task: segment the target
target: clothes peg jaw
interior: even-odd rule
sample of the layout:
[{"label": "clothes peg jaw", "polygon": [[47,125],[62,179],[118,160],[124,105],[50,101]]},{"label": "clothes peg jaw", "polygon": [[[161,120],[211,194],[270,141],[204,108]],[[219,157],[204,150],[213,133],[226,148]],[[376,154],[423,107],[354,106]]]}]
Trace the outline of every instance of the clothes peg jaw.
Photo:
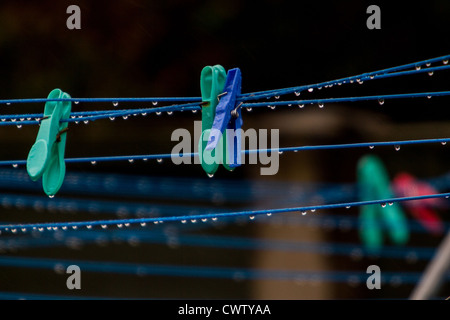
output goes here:
[{"label": "clothes peg jaw", "polygon": [[206,147],[209,140],[211,130],[214,120],[218,103],[218,96],[222,93],[225,86],[226,78],[226,73],[224,68],[218,64],[214,66],[208,66],[204,68],[201,73],[201,79],[200,81],[202,97],[202,133],[198,145],[199,156],[202,167],[207,174],[211,176],[216,172],[219,166],[219,159],[223,158],[222,150],[206,150]]},{"label": "clothes peg jaw", "polygon": [[[35,142],[30,150],[27,159],[27,171],[32,181],[36,181],[42,177],[43,188],[45,193],[50,196],[56,195],[63,182],[65,174],[65,165],[64,158],[66,139],[66,134],[68,126],[68,122],[61,122],[61,120],[69,119],[71,110],[71,101],[47,101],[44,110],[44,117],[41,122],[38,134]],[[48,99],[70,99],[70,96],[59,89],[55,89],[49,94]]]}]

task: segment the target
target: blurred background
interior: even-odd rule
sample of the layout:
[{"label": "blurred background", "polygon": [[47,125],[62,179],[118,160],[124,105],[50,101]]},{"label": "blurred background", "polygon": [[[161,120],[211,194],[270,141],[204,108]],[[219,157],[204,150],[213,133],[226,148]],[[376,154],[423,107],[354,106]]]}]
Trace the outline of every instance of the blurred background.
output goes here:
[{"label": "blurred background", "polygon": [[[420,2],[319,1],[146,1],[136,0],[96,1],[2,1],[0,5],[0,31],[1,99],[44,98],[56,87],[75,97],[200,97],[200,72],[204,66],[220,64],[227,69],[239,67],[243,74],[242,93],[318,83],[449,54],[450,2],[443,0]],[[414,229],[406,246],[395,248],[396,256],[366,255],[354,223],[360,211],[356,208],[324,210],[303,216],[298,213],[190,224],[172,223],[139,227],[29,233],[0,235],[0,296],[7,298],[69,298],[316,299],[407,299],[417,283],[402,280],[401,275],[422,274],[432,256],[419,252],[433,252],[444,236]],[[44,195],[40,182],[31,182],[24,167],[0,168],[1,224],[110,219],[294,207],[354,200],[357,161],[367,153],[380,156],[391,178],[404,171],[424,181],[440,178],[439,192],[448,192],[448,146],[424,144],[400,148],[351,149],[282,153],[278,175],[260,176],[260,165],[243,165],[231,173],[221,168],[210,180],[199,165],[173,165],[170,160],[82,164],[68,164],[65,184],[53,200]],[[449,137],[448,97],[434,97],[430,99],[390,100],[381,105],[376,101],[306,106],[302,109],[284,107],[243,110],[244,129],[280,129],[280,147]],[[171,115],[165,114],[72,124],[67,136],[66,157],[82,157],[170,153],[175,144],[170,135],[177,127],[192,130],[201,113],[177,112]],[[304,93],[301,98],[341,97],[448,90],[450,73],[445,71],[363,82]],[[1,126],[1,160],[25,160],[38,132],[37,126]],[[398,274],[384,282],[381,290],[368,290],[365,284],[366,268],[375,263],[384,272]],[[65,267],[68,262],[90,263],[82,271],[82,290],[67,290]],[[1,105],[2,114],[42,113],[44,104]],[[368,30],[366,8],[372,3],[381,7],[381,30]],[[68,30],[66,8],[73,3],[81,8],[81,30]],[[73,104],[72,111],[112,109],[112,104]],[[128,272],[111,271],[108,267],[117,263],[133,267]],[[444,221],[448,221],[448,208],[443,204],[435,212]],[[449,297],[449,283],[444,283],[435,298]],[[152,104],[120,103],[119,108],[148,107]],[[404,207],[409,220],[415,221]]]}]

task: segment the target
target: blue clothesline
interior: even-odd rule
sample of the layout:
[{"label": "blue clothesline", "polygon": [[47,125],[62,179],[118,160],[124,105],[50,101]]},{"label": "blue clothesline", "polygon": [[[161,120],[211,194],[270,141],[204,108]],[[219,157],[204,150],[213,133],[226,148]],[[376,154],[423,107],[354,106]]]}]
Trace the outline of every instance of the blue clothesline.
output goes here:
[{"label": "blue clothesline", "polygon": [[[420,61],[403,65],[357,75],[320,83],[316,84],[305,85],[288,88],[262,91],[243,94],[238,98],[238,101],[248,101],[294,93],[310,89],[326,87],[351,83],[355,81],[359,82],[396,76],[410,75],[415,73],[432,72],[448,69],[450,66],[447,66],[450,55],[445,55],[439,57]],[[50,101],[70,101],[76,103],[91,103],[108,102],[116,105],[121,102],[148,102],[152,103],[167,102],[200,102],[202,98],[196,97],[156,97],[152,98],[144,97],[133,97],[129,98],[81,98],[59,99],[31,98],[33,99],[4,99],[0,100],[0,104],[38,103],[44,103]],[[430,67],[431,63],[442,62],[445,66],[435,67]],[[397,72],[411,68],[416,68],[413,70]],[[421,68],[424,66],[428,68]]]},{"label": "blue clothesline", "polygon": [[385,208],[388,205],[392,205],[398,202],[429,199],[450,198],[450,193],[437,194],[408,197],[383,199],[342,203],[309,206],[288,208],[279,208],[259,210],[253,210],[230,212],[172,216],[168,217],[155,217],[124,219],[102,220],[88,221],[66,222],[42,223],[12,224],[0,225],[0,232],[5,231],[14,233],[21,232],[28,232],[34,230],[42,231],[46,230],[56,230],[60,229],[65,230],[69,228],[76,229],[83,227],[90,229],[95,226],[129,226],[133,224],[147,225],[147,223],[159,224],[167,222],[178,222],[185,223],[189,222],[193,223],[211,221],[216,221],[221,218],[246,217],[252,220],[257,216],[271,214],[278,214],[292,212],[300,212],[304,214],[318,210],[334,209],[339,208],[349,208],[357,206],[370,205],[380,205]]},{"label": "blue clothesline", "polygon": [[311,253],[327,255],[337,255],[361,258],[366,257],[405,259],[412,262],[431,259],[435,253],[436,247],[385,246],[375,253],[360,244],[354,243],[292,241],[273,239],[264,239],[234,236],[229,236],[186,234],[185,227],[182,232],[176,231],[168,233],[160,229],[146,229],[124,228],[109,230],[88,230],[66,231],[55,238],[52,233],[44,233],[39,237],[32,237],[23,235],[19,237],[4,237],[0,239],[0,244],[3,249],[12,248],[16,252],[21,249],[68,246],[75,240],[84,245],[101,241],[105,243],[112,243],[133,241],[142,244],[152,244],[216,248],[238,250],[261,250],[282,251],[296,253]]},{"label": "blue clothesline", "polygon": [[[189,277],[202,278],[223,279],[236,280],[266,280],[307,282],[311,281],[318,282],[325,282],[348,283],[351,281],[358,283],[365,283],[368,276],[366,272],[356,271],[314,271],[292,270],[279,270],[205,266],[192,266],[157,264],[139,264],[119,262],[109,262],[54,259],[43,258],[13,257],[2,256],[0,259],[0,265],[21,268],[46,269],[54,270],[56,266],[64,271],[69,265],[77,265],[84,272],[92,272],[124,274],[147,276]],[[418,282],[422,275],[420,272],[397,272],[383,271],[380,279],[382,284],[414,284]],[[446,274],[445,281],[450,281],[450,274]]]},{"label": "blue clothesline", "polygon": [[[400,147],[406,145],[429,144],[440,144],[445,145],[450,142],[450,138],[439,138],[435,139],[428,139],[408,140],[398,141],[376,142],[370,142],[347,144],[324,145],[310,146],[286,147],[282,148],[258,149],[242,150],[243,155],[247,154],[279,152],[279,153],[288,152],[340,149],[357,148],[368,148],[372,149],[376,147],[385,146],[394,146],[396,151],[400,150]],[[194,152],[195,153],[171,154],[159,154],[137,155],[114,156],[96,157],[69,158],[65,159],[66,163],[90,163],[95,164],[99,162],[127,161],[131,163],[137,160],[141,160],[146,161],[151,160],[174,159],[198,157],[198,153]],[[0,162],[0,166],[12,166],[16,167],[20,165],[26,165],[26,160],[4,160]]]}]

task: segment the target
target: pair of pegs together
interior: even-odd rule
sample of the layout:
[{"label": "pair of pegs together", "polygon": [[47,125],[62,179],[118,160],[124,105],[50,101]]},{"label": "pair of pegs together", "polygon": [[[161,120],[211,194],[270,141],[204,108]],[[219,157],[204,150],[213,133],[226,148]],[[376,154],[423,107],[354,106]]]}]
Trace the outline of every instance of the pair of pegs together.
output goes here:
[{"label": "pair of pegs together", "polygon": [[[44,192],[50,196],[54,196],[58,191],[62,185],[66,171],[64,157],[66,141],[66,133],[68,129],[68,123],[61,120],[69,119],[71,110],[71,101],[47,101],[45,105],[44,116],[40,122],[40,126],[36,140],[28,154],[26,167],[31,180],[36,181],[42,177],[42,181]],[[70,95],[61,91],[60,89],[55,89],[48,95],[48,100],[57,99],[70,99]]]},{"label": "pair of pegs together", "polygon": [[[382,162],[378,157],[370,155],[360,159],[357,170],[358,182],[360,189],[360,201],[369,201],[375,199],[387,199],[397,197],[407,197],[434,194],[438,191],[429,184],[415,179],[412,175],[405,173],[401,173],[395,176],[391,184],[387,171]],[[369,205],[360,207],[360,235],[362,240],[368,248],[376,251],[381,249],[383,241],[383,230],[387,228],[387,234],[394,243],[398,245],[403,245],[408,241],[409,237],[408,219],[400,204],[384,204],[380,207],[379,205]],[[439,217],[431,208],[440,204],[441,199],[425,199],[412,202],[407,202],[404,204],[409,210],[414,219],[426,230],[430,233],[436,235],[442,234],[444,230],[444,226],[442,221]]]},{"label": "pair of pegs together", "polygon": [[199,142],[198,150],[202,167],[207,174],[211,177],[216,171],[221,163],[229,172],[241,165],[241,129],[243,122],[240,107],[242,105],[237,103],[237,98],[241,92],[241,83],[242,79],[240,69],[236,68],[229,70],[227,74],[225,69],[219,65],[205,67],[201,73],[202,111],[202,133]]}]

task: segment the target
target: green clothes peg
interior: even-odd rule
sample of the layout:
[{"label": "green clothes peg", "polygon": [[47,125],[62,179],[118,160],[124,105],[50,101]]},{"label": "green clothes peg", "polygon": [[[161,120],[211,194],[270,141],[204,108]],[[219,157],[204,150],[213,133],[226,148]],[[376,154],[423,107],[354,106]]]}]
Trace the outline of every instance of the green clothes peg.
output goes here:
[{"label": "green clothes peg", "polygon": [[[360,211],[360,235],[363,242],[368,248],[374,251],[378,251],[383,246],[383,229],[386,229],[389,236],[392,242],[398,245],[403,245],[409,240],[409,232],[406,215],[398,204],[383,204],[381,205],[369,205],[361,206]],[[363,156],[358,163],[357,172],[358,181],[360,192],[360,201],[366,201],[393,198],[393,194],[390,184],[388,174],[382,162],[377,156]]]},{"label": "green clothes peg", "polygon": [[[41,121],[40,126],[36,140],[29,152],[27,160],[27,171],[32,181],[36,181],[42,177],[43,188],[45,193],[50,196],[54,196],[58,191],[62,185],[65,174],[65,164],[64,157],[66,141],[66,133],[68,126],[68,122],[62,122],[60,120],[69,119],[71,110],[71,101],[47,101],[44,110],[44,116]],[[48,99],[70,99],[70,95],[61,91],[60,89],[55,89],[49,94]]]},{"label": "green clothes peg", "polygon": [[210,132],[214,121],[216,108],[219,102],[219,97],[224,89],[227,75],[225,69],[219,65],[209,66],[204,67],[201,73],[201,81],[200,81],[202,97],[202,133],[199,142],[198,151],[201,164],[205,172],[210,176],[214,175],[218,168],[220,163],[227,163],[226,158],[227,154],[226,147],[226,135],[222,136],[220,144],[222,146],[210,151],[205,150],[209,140]]}]

